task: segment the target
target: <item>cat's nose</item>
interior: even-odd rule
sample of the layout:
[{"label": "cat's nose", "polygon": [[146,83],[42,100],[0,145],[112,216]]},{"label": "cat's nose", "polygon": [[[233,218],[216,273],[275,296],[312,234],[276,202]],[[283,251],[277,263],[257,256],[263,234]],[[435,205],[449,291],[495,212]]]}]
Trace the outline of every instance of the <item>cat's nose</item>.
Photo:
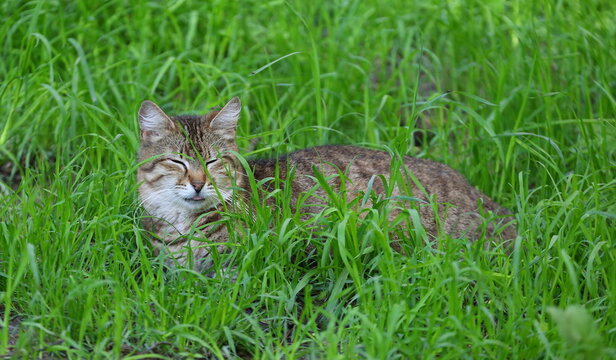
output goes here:
[{"label": "cat's nose", "polygon": [[196,181],[198,182],[191,182],[191,184],[194,188],[197,193],[199,193],[203,187],[205,183],[201,181]]}]

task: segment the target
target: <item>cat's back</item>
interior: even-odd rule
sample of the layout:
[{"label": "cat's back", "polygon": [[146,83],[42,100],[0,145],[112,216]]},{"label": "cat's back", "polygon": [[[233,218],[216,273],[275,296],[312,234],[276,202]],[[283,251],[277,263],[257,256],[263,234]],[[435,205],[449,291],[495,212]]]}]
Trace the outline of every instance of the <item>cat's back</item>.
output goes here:
[{"label": "cat's back", "polygon": [[319,169],[325,176],[351,171],[357,177],[369,177],[376,172],[381,173],[389,168],[391,157],[386,152],[353,146],[341,145],[324,145],[295,151],[272,159],[262,159],[250,161],[257,179],[276,176],[285,177],[288,169],[293,169],[295,175],[314,175],[314,169]]},{"label": "cat's back", "polygon": [[[345,145],[327,145],[300,150],[283,155],[276,159],[262,160],[254,162],[255,178],[259,179],[279,177],[284,179],[291,168],[293,173],[293,188],[295,194],[309,190],[315,185],[314,176],[316,169],[330,179],[329,183],[337,190],[341,182],[341,177],[345,178],[345,188],[347,192],[355,193],[365,191],[369,185],[376,193],[383,193],[386,185],[381,181],[380,174],[388,181],[393,173],[391,167],[394,163],[400,173],[399,180],[408,185],[407,189],[411,189],[413,196],[427,202],[430,198],[446,208],[450,215],[444,226],[453,234],[459,233],[456,228],[468,229],[477,224],[476,215],[479,211],[477,203],[482,203],[482,207],[499,215],[504,215],[510,213],[474,187],[470,185],[464,176],[447,165],[426,159],[403,156],[403,164],[392,160],[392,155],[385,151]],[[421,213],[426,226],[433,234],[437,231],[430,209],[426,208]],[[515,238],[515,229],[511,225],[506,231],[505,238],[510,239]],[[393,195],[400,195],[404,192],[397,183]]]},{"label": "cat's back", "polygon": [[[260,166],[272,167],[277,164],[285,168],[289,166],[295,168],[296,173],[313,173],[313,168],[316,166],[327,175],[340,172],[344,173],[351,179],[370,178],[374,175],[389,175],[392,162],[392,155],[385,151],[347,145],[325,145],[300,150],[283,155],[276,159],[256,161]],[[460,174],[447,165],[426,159],[403,156],[404,165],[417,177],[423,179],[427,183],[435,181],[442,183],[436,178],[448,178],[452,180],[460,180],[467,182]]]},{"label": "cat's back", "polygon": [[[300,150],[279,156],[279,158],[254,160],[250,162],[254,169],[256,178],[263,178],[274,175],[276,166],[281,170],[294,167],[296,174],[312,174],[315,166],[326,175],[342,172],[352,179],[370,178],[374,175],[389,175],[392,162],[392,155],[385,151],[347,145],[324,145]],[[428,183],[436,181],[440,186],[445,177],[451,180],[461,180],[466,182],[463,177],[449,166],[430,160],[404,156],[404,164],[414,175]]]}]

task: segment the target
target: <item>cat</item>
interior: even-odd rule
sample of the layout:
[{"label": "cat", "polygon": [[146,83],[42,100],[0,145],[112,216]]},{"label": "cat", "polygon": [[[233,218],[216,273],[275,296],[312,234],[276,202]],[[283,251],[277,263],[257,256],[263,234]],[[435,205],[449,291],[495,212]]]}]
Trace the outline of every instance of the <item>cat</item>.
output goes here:
[{"label": "cat", "polygon": [[[229,229],[222,222],[221,208],[228,205],[227,211],[249,212],[247,205],[250,192],[246,171],[237,158],[236,127],[241,111],[240,99],[235,96],[221,109],[201,116],[191,115],[169,116],[151,101],[143,101],[138,113],[141,143],[138,154],[139,166],[137,175],[140,202],[147,213],[144,223],[145,228],[153,233],[152,242],[157,249],[169,251],[181,266],[187,265],[190,252],[195,268],[201,270],[211,266],[210,246],[204,246],[203,240],[216,244],[217,251],[225,252]],[[406,156],[399,162],[401,174],[412,190],[412,196],[419,201],[418,211],[424,228],[431,237],[435,237],[442,231],[454,237],[466,237],[473,242],[483,234],[508,242],[517,236],[512,215],[504,208],[470,185],[462,175],[446,165],[428,160]],[[285,186],[291,186],[292,205],[304,194],[301,211],[307,215],[322,211],[327,201],[326,191],[315,184],[318,171],[335,191],[340,191],[343,179],[348,201],[371,188],[376,194],[384,194],[390,174],[392,157],[388,152],[352,146],[327,145],[297,151],[272,159],[246,160],[256,181],[278,177],[283,187],[288,174],[294,173]],[[498,221],[485,224],[481,212],[495,214]],[[407,194],[396,185],[390,195],[394,197]],[[404,210],[399,205],[388,214],[392,218]],[[201,228],[199,235],[205,239],[197,239],[190,229]],[[273,190],[272,181],[265,181],[264,191]],[[436,217],[434,203],[438,203]],[[398,250],[396,242],[391,245]]]}]

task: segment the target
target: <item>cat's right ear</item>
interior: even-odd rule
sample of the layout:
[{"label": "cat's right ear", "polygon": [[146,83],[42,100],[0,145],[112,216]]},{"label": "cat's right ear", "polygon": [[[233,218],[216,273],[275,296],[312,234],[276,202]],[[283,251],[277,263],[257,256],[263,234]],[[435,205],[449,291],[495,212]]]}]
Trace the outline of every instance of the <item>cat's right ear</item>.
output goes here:
[{"label": "cat's right ear", "polygon": [[150,141],[156,141],[175,129],[175,125],[168,115],[153,102],[146,100],[141,105],[138,115],[142,141],[143,140]]},{"label": "cat's right ear", "polygon": [[226,140],[235,140],[235,132],[241,109],[241,103],[238,97],[234,97],[220,110],[210,123],[210,127],[213,132],[219,135]]}]

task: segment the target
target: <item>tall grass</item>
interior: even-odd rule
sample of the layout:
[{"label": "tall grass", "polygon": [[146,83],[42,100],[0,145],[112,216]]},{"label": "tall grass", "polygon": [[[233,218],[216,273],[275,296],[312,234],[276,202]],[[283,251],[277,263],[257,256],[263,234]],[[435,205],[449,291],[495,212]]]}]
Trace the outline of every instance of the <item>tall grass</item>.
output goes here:
[{"label": "tall grass", "polygon": [[[0,214],[0,355],[18,358],[50,356],[65,358],[224,357],[287,358],[609,358],[616,355],[615,189],[616,137],[616,5],[610,1],[278,1],[143,2],[135,1],[6,1],[2,2],[0,81]],[[237,139],[246,157],[265,157],[320,144],[359,144],[441,161],[461,171],[473,184],[515,212],[520,235],[512,251],[490,250],[462,239],[443,238],[435,248],[419,230],[401,239],[404,256],[387,246],[395,229],[378,203],[362,213],[333,194],[328,210],[306,222],[291,210],[285,191],[275,192],[278,207],[272,210],[255,198],[255,220],[227,214],[228,224],[237,224],[232,252],[216,259],[218,272],[229,261],[237,272],[237,281],[183,270],[169,271],[149,246],[136,199],[137,108],[143,99],[153,99],[170,112],[204,112],[238,95],[244,104]]]}]

